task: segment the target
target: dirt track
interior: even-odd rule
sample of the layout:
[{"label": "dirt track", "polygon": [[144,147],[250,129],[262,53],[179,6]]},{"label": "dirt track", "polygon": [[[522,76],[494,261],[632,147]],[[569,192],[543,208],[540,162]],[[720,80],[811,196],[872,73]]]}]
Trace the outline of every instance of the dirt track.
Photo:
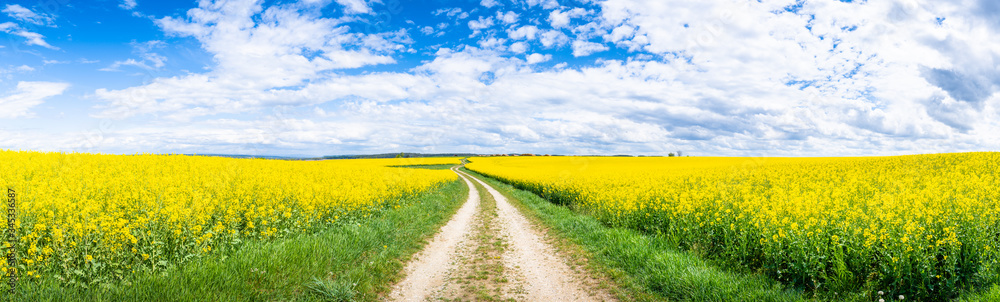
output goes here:
[{"label": "dirt track", "polygon": [[389,297],[392,301],[422,301],[431,296],[435,290],[443,286],[448,279],[448,273],[454,270],[457,264],[455,260],[461,244],[465,242],[473,220],[480,203],[478,191],[466,178],[465,180],[470,192],[467,200],[454,216],[408,265],[405,270],[407,277],[395,286]]},{"label": "dirt track", "polygon": [[[546,301],[601,301],[612,300],[608,294],[584,285],[582,273],[574,272],[546,241],[538,230],[500,193],[484,182],[456,169],[451,169],[460,175],[469,187],[469,198],[458,212],[408,265],[405,271],[408,276],[395,286],[387,299],[393,301],[479,300],[486,296],[491,300]],[[492,197],[484,207],[479,197],[479,192],[469,179],[481,184]]]}]

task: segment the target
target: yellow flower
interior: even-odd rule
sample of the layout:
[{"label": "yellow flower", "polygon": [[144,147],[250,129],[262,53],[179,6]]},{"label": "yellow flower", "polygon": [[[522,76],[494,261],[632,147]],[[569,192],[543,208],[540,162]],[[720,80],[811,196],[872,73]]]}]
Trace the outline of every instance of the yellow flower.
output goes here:
[{"label": "yellow flower", "polygon": [[[19,200],[24,201],[18,211],[28,227],[21,239],[25,253],[23,262],[33,268],[55,270],[72,255],[84,254],[84,261],[105,263],[111,271],[125,271],[133,257],[140,252],[143,260],[149,260],[152,254],[164,259],[184,259],[185,255],[224,249],[218,245],[233,245],[250,240],[265,240],[294,233],[320,230],[340,216],[362,217],[389,208],[414,195],[458,179],[452,171],[403,168],[395,166],[430,164],[459,164],[458,158],[380,159],[322,161],[307,162],[172,155],[104,155],[100,154],[24,152],[0,150],[0,179],[17,189]],[[122,274],[108,278],[121,279]]]}]

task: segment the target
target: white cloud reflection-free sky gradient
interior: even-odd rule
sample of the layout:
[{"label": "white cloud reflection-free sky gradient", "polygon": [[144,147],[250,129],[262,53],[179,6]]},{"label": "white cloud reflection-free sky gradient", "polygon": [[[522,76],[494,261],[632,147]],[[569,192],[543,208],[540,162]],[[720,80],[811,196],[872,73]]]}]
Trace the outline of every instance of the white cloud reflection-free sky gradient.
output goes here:
[{"label": "white cloud reflection-free sky gradient", "polygon": [[126,153],[212,153],[304,156],[393,152],[521,152],[575,154],[663,154],[679,150],[692,155],[850,156],[1000,150],[1000,3],[993,0],[935,1],[899,0],[872,1],[624,0],[445,0],[163,1],[39,1],[4,1],[0,9],[0,149]]}]

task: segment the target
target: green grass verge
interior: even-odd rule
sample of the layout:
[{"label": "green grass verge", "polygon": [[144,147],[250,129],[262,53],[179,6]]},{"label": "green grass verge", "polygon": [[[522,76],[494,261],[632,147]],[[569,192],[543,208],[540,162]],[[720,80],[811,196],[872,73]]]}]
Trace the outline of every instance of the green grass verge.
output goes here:
[{"label": "green grass verge", "polygon": [[959,299],[956,299],[956,301],[967,302],[990,301],[1000,301],[1000,285],[994,283],[993,285],[979,292],[966,292],[961,295]]},{"label": "green grass verge", "polygon": [[357,222],[339,224],[314,234],[302,234],[278,240],[249,242],[230,255],[211,255],[180,267],[173,267],[161,272],[136,274],[133,279],[86,290],[62,287],[52,280],[21,286],[15,300],[30,301],[350,301],[375,301],[388,292],[390,286],[400,279],[405,262],[423,246],[426,239],[433,235],[457,210],[467,197],[468,189],[464,182],[457,180],[415,197],[399,209],[387,210],[371,218]]},{"label": "green grass verge", "polygon": [[532,216],[550,229],[550,233],[577,246],[589,260],[591,270],[610,279],[618,285],[617,294],[622,301],[798,301],[807,300],[801,292],[786,289],[776,281],[763,275],[730,271],[720,268],[690,252],[678,251],[667,240],[629,229],[607,227],[591,216],[579,214],[564,206],[555,205],[533,193],[519,189],[463,168],[467,172],[485,181],[506,196],[511,202],[528,211],[523,211],[527,216]]}]

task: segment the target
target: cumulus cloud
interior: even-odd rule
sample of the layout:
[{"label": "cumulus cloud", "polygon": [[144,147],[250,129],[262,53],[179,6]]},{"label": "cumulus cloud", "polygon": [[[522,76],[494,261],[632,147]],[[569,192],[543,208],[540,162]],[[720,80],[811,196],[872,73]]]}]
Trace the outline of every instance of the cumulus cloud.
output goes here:
[{"label": "cumulus cloud", "polygon": [[556,47],[564,45],[568,43],[570,39],[567,35],[560,31],[556,30],[549,30],[542,33],[540,37],[540,41],[544,47]]},{"label": "cumulus cloud", "polygon": [[520,15],[512,11],[507,11],[509,12],[497,12],[496,20],[503,22],[505,24],[512,24],[518,22],[519,16]]},{"label": "cumulus cloud", "polygon": [[[346,69],[392,63],[407,43],[406,31],[376,34],[355,32],[336,19],[321,18],[282,6],[264,8],[253,2],[203,3],[184,18],[163,18],[157,22],[170,35],[195,37],[215,60],[210,72],[155,79],[147,85],[118,90],[98,90],[95,95],[104,101],[101,116],[157,115],[183,121],[175,127],[135,127],[114,139],[163,148],[162,141],[187,142],[190,149],[252,153],[248,148],[347,153],[384,152],[388,150],[613,154],[618,153],[662,154],[679,150],[695,155],[862,155],[962,151],[1000,148],[1000,77],[996,69],[1000,48],[991,1],[976,7],[946,3],[803,1],[734,2],[727,0],[685,1],[607,0],[585,8],[564,7],[552,0],[527,0],[528,9],[548,11],[517,12],[525,19],[507,23],[506,13],[475,11],[469,22],[453,22],[471,14],[456,7],[433,12],[456,26],[452,30],[485,31],[481,37],[428,47],[431,53],[414,67],[392,71],[342,72]],[[194,117],[230,112],[264,115],[256,119],[190,119]],[[605,60],[587,56],[612,49],[629,55]],[[446,24],[417,30],[427,35],[440,33]]]},{"label": "cumulus cloud", "polygon": [[517,40],[520,39],[532,40],[536,38],[536,34],[537,34],[539,30],[536,26],[530,25],[525,25],[527,26],[522,26],[516,29],[508,29],[507,31],[509,38]]},{"label": "cumulus cloud", "polygon": [[421,33],[425,34],[426,35],[430,35],[434,33],[435,31],[434,27],[429,26],[425,26],[420,28]]},{"label": "cumulus cloud", "polygon": [[569,24],[572,18],[579,17],[583,16],[587,14],[587,10],[580,8],[575,8],[568,11],[555,10],[550,13],[548,19],[552,27],[556,28],[567,27]]},{"label": "cumulus cloud", "polygon": [[509,48],[511,52],[516,53],[523,53],[527,51],[529,47],[528,43],[522,42],[516,42],[511,44]]},{"label": "cumulus cloud", "polygon": [[477,31],[488,28],[494,25],[494,19],[491,17],[484,17],[480,16],[477,20],[472,20],[467,23],[470,29]]},{"label": "cumulus cloud", "polygon": [[[829,139],[833,136],[856,138],[872,135],[913,139],[920,138],[935,139],[971,131],[978,127],[996,127],[983,124],[979,104],[994,95],[995,70],[978,70],[965,59],[994,61],[997,55],[968,44],[996,34],[992,30],[964,31],[950,26],[970,28],[983,21],[963,16],[975,15],[948,4],[917,6],[907,2],[851,3],[808,1],[792,8],[786,3],[732,5],[725,1],[678,2],[668,6],[639,1],[616,0],[602,3],[602,18],[614,29],[604,37],[632,50],[642,50],[687,61],[702,71],[700,77],[717,81],[696,85],[690,78],[688,89],[730,91],[735,94],[727,98],[764,97],[778,93],[773,89],[760,90],[753,87],[791,87],[808,94],[807,102],[789,102],[773,108],[783,111],[793,111],[792,106],[811,108],[823,115],[799,113],[799,129],[785,128],[779,131]],[[949,16],[942,26],[935,18]],[[837,125],[838,131],[830,132],[830,125]]]},{"label": "cumulus cloud", "polygon": [[0,112],[0,118],[7,118],[30,117],[33,115],[30,110],[34,107],[42,103],[48,98],[62,94],[70,86],[68,83],[48,82],[36,82],[22,81],[17,84],[16,89],[5,96],[0,98],[0,108],[5,109]]},{"label": "cumulus cloud", "polygon": [[586,41],[577,40],[572,43],[572,54],[576,57],[587,56],[597,52],[605,51],[609,49],[608,47],[602,44]]},{"label": "cumulus cloud", "polygon": [[622,25],[615,28],[608,34],[604,36],[605,41],[612,42],[619,42],[633,37],[635,30],[634,28],[628,25]]},{"label": "cumulus cloud", "polygon": [[406,38],[405,31],[378,36],[351,33],[341,20],[313,16],[300,12],[293,6],[274,6],[264,9],[257,1],[238,1],[212,2],[202,1],[200,7],[188,11],[188,18],[167,17],[157,20],[158,25],[169,35],[193,37],[202,43],[204,49],[213,55],[216,65],[208,73],[155,79],[150,84],[119,90],[98,89],[94,94],[107,102],[97,116],[120,118],[141,114],[164,113],[173,119],[184,120],[197,116],[251,111],[266,105],[290,102],[280,97],[286,88],[300,85],[334,70],[356,68],[368,65],[392,63],[393,59],[375,52],[391,52],[398,49],[390,45]]},{"label": "cumulus cloud", "polygon": [[552,58],[551,54],[542,54],[534,53],[527,56],[526,60],[528,64],[534,64],[548,61],[552,59]]}]

